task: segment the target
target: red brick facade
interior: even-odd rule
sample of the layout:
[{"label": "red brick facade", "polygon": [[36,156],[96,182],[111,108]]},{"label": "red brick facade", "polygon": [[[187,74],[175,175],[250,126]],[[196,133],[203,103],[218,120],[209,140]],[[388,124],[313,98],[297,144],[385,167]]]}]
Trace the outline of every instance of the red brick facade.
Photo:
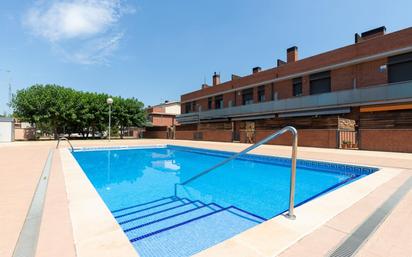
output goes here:
[{"label": "red brick facade", "polygon": [[[314,147],[331,148],[338,148],[337,141],[337,130],[329,129],[331,130],[325,129],[303,129],[298,131],[299,138],[298,141],[298,146]],[[281,136],[268,143],[268,144],[281,145],[292,145],[292,138],[289,133]],[[265,130],[261,131],[257,131],[255,136],[257,141],[261,140],[273,133],[273,130],[266,131]]]},{"label": "red brick facade", "polygon": [[176,102],[172,102],[166,101],[165,103],[150,107],[150,105],[146,110],[148,117],[149,120],[152,124],[152,126],[159,127],[171,127],[177,125],[176,116],[178,114],[180,114],[180,110],[177,112],[170,113],[167,108],[171,106],[179,107],[180,103]]},{"label": "red brick facade", "polygon": [[395,152],[405,152],[412,153],[412,129],[361,129],[360,132],[360,141],[359,139],[360,148],[364,150],[394,151]]},{"label": "red brick facade", "polygon": [[151,121],[154,126],[164,126],[169,127],[175,125],[176,125],[176,119],[175,115],[156,114],[151,114]]},{"label": "red brick facade", "polygon": [[167,136],[167,131],[148,131],[148,130],[143,132],[143,137],[146,138],[152,138],[165,139],[169,138]]},{"label": "red brick facade", "polygon": [[[224,99],[224,106],[226,107],[229,100],[233,100],[233,92],[224,93],[228,90],[239,89],[256,84],[255,89],[262,84],[266,85],[265,81],[278,80],[274,82],[275,95],[277,91],[278,99],[282,99],[292,97],[292,79],[286,79],[282,80],[282,77],[293,76],[293,74],[298,74],[321,68],[354,60],[355,59],[364,58],[384,52],[411,46],[412,42],[412,28],[408,28],[397,32],[373,37],[369,36],[370,39],[331,51],[300,60],[290,62],[277,67],[255,73],[219,84],[220,85],[207,87],[181,96],[182,108],[184,114],[184,102],[195,100],[202,103],[202,110],[207,110],[207,96],[223,93]],[[376,60],[363,62],[345,67],[335,69],[331,69],[332,91],[346,89],[354,87],[355,82],[357,87],[362,87],[387,83],[387,75],[386,71],[381,71],[380,66],[387,63],[387,58],[381,58]],[[303,75],[303,95],[309,95],[309,76]],[[241,96],[236,101],[237,105],[242,105]],[[265,101],[272,100],[270,95]]]},{"label": "red brick facade", "polygon": [[[389,67],[393,67],[390,60],[403,55],[412,56],[412,27],[385,35],[385,28],[381,27],[358,35],[354,44],[299,60],[297,47],[292,47],[287,50],[286,62],[279,62],[277,67],[265,70],[255,67],[252,74],[241,77],[233,75],[230,81],[220,83],[220,79],[215,81],[213,86],[204,86],[200,89],[181,96],[182,110],[183,114],[191,112],[206,111],[215,109],[215,98],[223,95],[223,108],[250,104],[251,100],[255,103],[281,100],[316,94],[331,93],[346,90],[352,90],[356,92],[373,89],[372,86],[385,85],[392,83]],[[237,112],[231,115],[212,116],[219,112],[208,112],[213,114],[196,124],[190,119],[176,131],[176,139],[223,141],[227,142],[236,141],[246,142],[245,122],[253,123],[253,136],[255,142],[264,138],[275,130],[287,125],[294,125],[299,131],[299,145],[303,146],[337,148],[341,147],[342,141],[338,120],[340,118],[350,119],[356,124],[351,131],[342,129],[353,138],[359,138],[359,142],[350,144],[366,150],[375,150],[411,152],[412,138],[412,123],[405,121],[404,117],[409,114],[402,113],[395,108],[389,114],[375,115],[373,110],[366,115],[360,113],[360,108],[366,104],[375,105],[383,105],[388,104],[385,100],[381,102],[358,102],[354,105],[338,106],[338,104],[328,102],[324,109],[347,108],[346,112],[318,112],[312,108],[307,110],[299,106],[285,114],[285,110],[277,109],[277,113],[267,108],[265,113],[260,112],[260,107],[266,105],[256,105],[252,112],[246,113]],[[275,144],[290,145],[291,141],[290,136],[285,135],[270,143]],[[264,87],[264,98],[260,98],[258,91]],[[186,103],[196,107],[185,110]],[[225,125],[211,125],[224,120]],[[390,140],[379,140],[380,135]],[[404,97],[403,102],[412,102]],[[410,81],[410,77],[399,81]],[[236,108],[242,112],[247,108]],[[392,119],[401,121],[395,124]],[[253,93],[253,97],[250,96],[250,89]],[[380,124],[388,124],[379,128]],[[302,109],[307,112],[302,114]],[[409,58],[408,63],[412,62]]]}]

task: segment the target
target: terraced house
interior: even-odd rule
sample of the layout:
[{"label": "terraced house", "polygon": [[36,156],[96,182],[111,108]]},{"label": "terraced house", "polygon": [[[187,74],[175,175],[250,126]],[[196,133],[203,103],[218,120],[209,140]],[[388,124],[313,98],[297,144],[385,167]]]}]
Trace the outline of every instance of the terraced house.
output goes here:
[{"label": "terraced house", "polygon": [[[252,74],[245,76],[232,75],[231,80],[221,83],[219,74],[213,74],[213,85],[203,84],[200,89],[181,96],[182,114],[176,118],[181,125],[176,128],[176,139],[253,142],[260,140],[275,130],[290,124],[299,130],[299,144],[303,146],[338,148],[354,148],[374,150],[412,152],[412,27],[391,33],[386,33],[386,27],[381,27],[355,35],[354,44],[299,60],[297,46],[287,49],[287,61],[277,60],[277,66],[266,70],[256,67],[252,69]],[[291,144],[287,135],[273,141],[272,144]]]}]

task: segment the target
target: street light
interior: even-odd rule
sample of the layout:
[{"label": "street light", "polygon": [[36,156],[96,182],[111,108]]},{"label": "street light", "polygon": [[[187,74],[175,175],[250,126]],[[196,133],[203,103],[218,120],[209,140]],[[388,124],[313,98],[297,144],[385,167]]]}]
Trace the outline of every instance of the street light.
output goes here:
[{"label": "street light", "polygon": [[109,129],[108,133],[109,143],[111,139],[111,107],[113,103],[113,99],[111,98],[107,98],[107,103],[109,106]]}]

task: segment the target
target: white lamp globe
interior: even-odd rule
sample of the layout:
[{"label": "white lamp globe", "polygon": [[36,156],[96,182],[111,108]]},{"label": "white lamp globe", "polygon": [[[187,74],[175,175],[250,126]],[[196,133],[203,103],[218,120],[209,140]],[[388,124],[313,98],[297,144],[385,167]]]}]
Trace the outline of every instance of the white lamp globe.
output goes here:
[{"label": "white lamp globe", "polygon": [[110,105],[113,103],[113,99],[111,98],[107,98],[107,104]]}]

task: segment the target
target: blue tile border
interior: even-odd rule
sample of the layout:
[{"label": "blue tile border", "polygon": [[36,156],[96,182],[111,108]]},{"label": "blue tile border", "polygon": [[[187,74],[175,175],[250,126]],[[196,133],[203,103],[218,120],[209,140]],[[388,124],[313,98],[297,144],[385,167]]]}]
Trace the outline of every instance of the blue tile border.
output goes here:
[{"label": "blue tile border", "polygon": [[[298,159],[297,162],[297,167],[300,168],[309,169],[317,171],[322,171],[332,173],[337,173],[348,176],[352,176],[354,175],[359,176],[368,175],[379,170],[378,168],[374,167],[361,166],[348,164],[344,164],[329,162]],[[190,152],[219,157],[228,157],[231,155],[236,153],[234,152],[208,149],[174,145],[162,145],[137,146],[102,147],[89,147],[75,148],[74,152],[87,151],[123,150],[131,150],[158,149],[167,148],[182,151]],[[246,154],[236,159],[264,163],[290,167],[291,163],[291,159],[286,157],[281,157],[252,154]]]},{"label": "blue tile border", "polygon": [[[328,162],[307,160],[301,159],[297,159],[297,167],[300,168],[310,169],[320,171],[332,172],[350,176],[357,175],[355,176],[368,175],[380,169],[374,167],[360,166],[347,164],[343,164]],[[247,154],[242,156],[237,158],[237,159],[264,163],[269,164],[274,164],[284,166],[291,166],[291,158],[281,157],[269,156],[253,154]],[[227,157],[236,153],[226,151],[197,148],[181,146],[171,145],[167,145],[168,148],[184,151],[192,152],[209,155],[221,157]]]},{"label": "blue tile border", "polygon": [[163,148],[167,148],[167,145],[161,144],[155,144],[157,145],[133,146],[109,146],[85,147],[74,147],[74,152],[80,152],[97,151],[116,150],[130,150],[134,149],[135,150],[154,149]]}]

